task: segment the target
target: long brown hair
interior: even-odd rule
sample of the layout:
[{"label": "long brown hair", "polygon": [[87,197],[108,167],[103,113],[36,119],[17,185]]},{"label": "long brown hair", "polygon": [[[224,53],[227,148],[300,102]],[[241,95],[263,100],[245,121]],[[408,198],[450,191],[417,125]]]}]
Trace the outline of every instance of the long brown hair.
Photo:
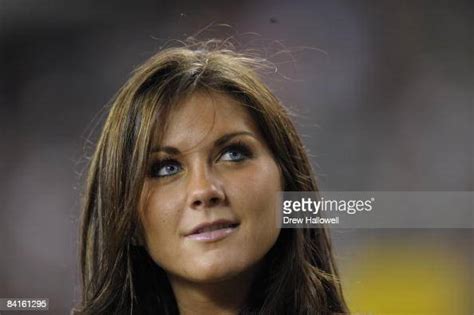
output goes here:
[{"label": "long brown hair", "polygon": [[[81,236],[82,301],[75,311],[82,314],[179,314],[177,304],[164,271],[152,260],[144,248],[135,242],[140,230],[137,208],[148,164],[148,155],[153,135],[160,135],[164,129],[171,108],[186,97],[197,91],[215,91],[227,94],[245,106],[257,124],[283,174],[285,191],[318,191],[316,180],[302,142],[286,110],[260,79],[258,69],[267,64],[265,60],[246,56],[227,47],[225,43],[213,40],[192,46],[166,49],[158,53],[134,71],[131,77],[115,96],[89,167],[82,219]],[[277,241],[265,258],[266,267],[256,276],[248,300],[241,310],[241,314],[319,314],[347,312],[332,251],[329,235],[325,228],[312,229],[282,229]]]}]

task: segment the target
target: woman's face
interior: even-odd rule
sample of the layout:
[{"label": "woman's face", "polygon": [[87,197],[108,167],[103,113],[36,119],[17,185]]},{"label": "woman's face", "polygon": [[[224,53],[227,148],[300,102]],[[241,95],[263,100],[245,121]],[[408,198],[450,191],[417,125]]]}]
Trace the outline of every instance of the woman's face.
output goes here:
[{"label": "woman's face", "polygon": [[231,98],[222,94],[196,93],[176,107],[171,114],[161,143],[155,143],[151,155],[151,163],[142,194],[139,211],[147,249],[151,257],[170,275],[195,282],[213,282],[227,279],[249,270],[258,263],[275,243],[279,233],[276,221],[278,202],[278,192],[282,189],[281,172],[259,132],[246,109]]}]

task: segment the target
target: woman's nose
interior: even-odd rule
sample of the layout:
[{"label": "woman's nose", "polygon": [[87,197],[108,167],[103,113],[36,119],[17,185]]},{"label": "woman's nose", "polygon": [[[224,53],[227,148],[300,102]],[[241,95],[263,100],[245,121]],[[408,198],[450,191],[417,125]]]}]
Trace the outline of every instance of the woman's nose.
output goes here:
[{"label": "woman's nose", "polygon": [[199,167],[199,170],[195,170],[190,176],[188,184],[188,203],[191,208],[196,210],[220,205],[224,201],[225,197],[222,186],[216,175],[212,173],[212,171],[205,167]]}]

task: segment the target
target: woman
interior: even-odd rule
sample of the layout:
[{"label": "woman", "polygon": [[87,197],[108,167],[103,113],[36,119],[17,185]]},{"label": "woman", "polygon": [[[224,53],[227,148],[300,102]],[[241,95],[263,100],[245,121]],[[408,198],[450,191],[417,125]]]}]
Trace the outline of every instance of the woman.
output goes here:
[{"label": "woman", "polygon": [[347,311],[339,283],[328,234],[325,229],[278,229],[277,223],[278,191],[318,191],[315,179],[302,143],[285,109],[262,82],[255,71],[264,61],[246,57],[212,42],[192,47],[166,49],[155,55],[135,71],[130,79],[116,95],[89,168],[82,225],[81,265],[82,269],[83,300],[77,312],[85,314],[313,314],[342,313]]}]

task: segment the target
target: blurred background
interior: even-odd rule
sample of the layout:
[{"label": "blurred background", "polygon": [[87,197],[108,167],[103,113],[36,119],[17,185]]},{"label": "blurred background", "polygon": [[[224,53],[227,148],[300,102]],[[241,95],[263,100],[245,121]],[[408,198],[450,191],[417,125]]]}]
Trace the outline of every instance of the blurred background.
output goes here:
[{"label": "blurred background", "polygon": [[[0,0],[0,297],[42,297],[50,299],[50,314],[67,314],[79,300],[78,229],[83,170],[104,116],[103,108],[134,68],[172,40],[182,40],[202,30],[199,38],[235,36],[243,48],[256,48],[278,66],[278,73],[264,78],[275,93],[293,112],[312,158],[323,191],[473,191],[473,109],[474,83],[473,46],[474,6],[471,1],[206,1],[102,1]],[[354,313],[393,314],[470,314],[474,312],[474,234],[472,229],[375,229],[335,230],[333,236],[339,266],[348,303]]]}]

